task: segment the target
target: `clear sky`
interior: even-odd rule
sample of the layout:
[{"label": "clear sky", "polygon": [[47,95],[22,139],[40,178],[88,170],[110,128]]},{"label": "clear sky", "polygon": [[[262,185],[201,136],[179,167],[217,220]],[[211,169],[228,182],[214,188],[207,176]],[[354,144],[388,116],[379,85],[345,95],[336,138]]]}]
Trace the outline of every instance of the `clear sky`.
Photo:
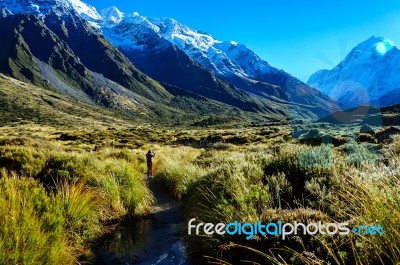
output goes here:
[{"label": "clear sky", "polygon": [[400,0],[394,0],[287,0],[232,0],[228,1],[218,0],[187,1],[179,0],[133,0],[129,1],[113,0],[82,0],[99,9],[106,7],[115,6],[125,13],[137,11],[141,15],[154,18],[171,17],[192,28],[207,32],[215,38],[223,41],[232,40],[246,45],[257,53],[260,57],[276,67],[284,70],[301,79],[306,81],[311,74],[320,69],[330,69],[337,65],[354,46],[374,35],[384,37],[393,41],[395,45],[400,46]]}]

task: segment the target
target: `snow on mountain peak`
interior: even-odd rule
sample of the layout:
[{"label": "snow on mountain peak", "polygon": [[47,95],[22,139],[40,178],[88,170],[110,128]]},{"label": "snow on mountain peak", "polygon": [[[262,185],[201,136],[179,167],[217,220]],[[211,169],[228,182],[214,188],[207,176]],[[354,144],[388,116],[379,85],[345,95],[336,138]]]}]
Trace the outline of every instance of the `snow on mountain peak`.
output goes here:
[{"label": "snow on mountain peak", "polygon": [[128,35],[130,30],[137,32],[148,32],[149,30],[152,32],[159,32],[160,28],[155,25],[149,21],[150,20],[143,16],[141,16],[138,12],[134,12],[130,14],[127,14],[123,20],[118,24],[118,28],[119,27],[123,26],[126,30]]},{"label": "snow on mountain peak", "polygon": [[376,51],[382,54],[382,55],[386,54],[386,52],[394,47],[394,43],[390,40],[382,37],[377,37],[373,36],[356,46],[355,50],[372,51]]},{"label": "snow on mountain peak", "polygon": [[[396,48],[391,40],[380,37],[373,36],[355,47],[346,57],[342,62],[331,70],[324,70],[314,73],[309,79],[308,84],[318,89],[322,92],[330,96],[334,99],[342,102],[349,106],[353,106],[355,104],[349,100],[348,93],[352,91],[353,85],[348,86],[344,90],[341,84],[356,84],[363,89],[368,96],[371,104],[380,105],[380,100],[387,94],[395,89],[399,89],[400,79],[400,66],[398,63],[400,60],[400,50]],[[361,94],[356,91],[355,95]]]},{"label": "snow on mountain peak", "polygon": [[101,17],[95,8],[82,2],[79,0],[63,0],[69,2],[71,5],[80,16],[89,20],[97,20],[101,19]]},{"label": "snow on mountain peak", "polygon": [[120,23],[124,18],[124,13],[120,11],[117,7],[113,6],[109,8],[105,8],[101,10],[100,11],[101,18],[104,24],[104,26],[111,26]]},{"label": "snow on mountain peak", "polygon": [[171,18],[164,18],[160,20],[149,20],[160,28],[160,33],[165,38],[175,44],[179,47],[184,48],[184,46],[189,46],[195,47],[199,49],[203,52],[207,52],[213,44],[221,42],[211,37],[210,35],[193,30],[186,26],[181,24],[177,21]]},{"label": "snow on mountain peak", "polygon": [[101,12],[103,19],[101,26],[104,34],[114,45],[127,47],[131,45],[133,49],[140,49],[140,43],[145,43],[148,38],[153,34],[173,44],[188,55],[191,58],[205,68],[218,75],[228,77],[233,76],[248,77],[252,77],[258,74],[262,74],[269,73],[273,68],[266,62],[262,60],[255,53],[245,46],[232,41],[224,42],[215,39],[207,33],[195,30],[188,27],[171,18],[147,18],[139,15],[138,13],[128,14],[124,17],[120,16],[122,20],[118,23],[108,23],[110,15],[109,9],[107,12]]},{"label": "snow on mountain peak", "polygon": [[360,64],[368,61],[372,59],[375,60],[379,60],[386,55],[390,51],[394,48],[396,48],[391,40],[381,37],[377,37],[373,36],[356,46],[348,55],[345,59],[343,63],[350,64]]},{"label": "snow on mountain peak", "polygon": [[159,33],[159,28],[155,25],[151,23],[148,19],[144,17],[139,15],[139,13],[135,12],[128,14],[124,14],[115,8],[110,8],[101,11],[102,17],[103,15],[101,22],[98,24],[103,34],[110,42],[116,46],[121,47],[132,49],[141,49],[140,47],[153,35]]},{"label": "snow on mountain peak", "polygon": [[3,18],[8,16],[13,14],[6,8],[2,8],[1,10],[0,17],[4,17]]},{"label": "snow on mountain peak", "polygon": [[124,23],[127,22],[136,23],[140,23],[144,21],[148,21],[148,19],[142,16],[137,12],[134,12],[129,14],[124,18],[126,18],[125,21],[121,21]]},{"label": "snow on mountain peak", "polygon": [[[259,74],[269,73],[274,68],[270,67],[268,63],[260,59],[255,53],[245,46],[232,41],[224,42],[218,40],[214,38],[209,34],[192,29],[171,18],[155,19],[151,19],[141,16],[137,13],[125,14],[115,7],[112,7],[101,10],[99,14],[94,7],[87,5],[79,0],[0,0],[0,15],[5,16],[18,13],[32,13],[36,15],[43,16],[50,14],[54,14],[61,16],[67,14],[74,13],[86,20],[94,27],[102,32],[105,37],[116,46],[132,47],[132,49],[138,49],[147,41],[154,40],[151,36],[156,38],[161,38],[176,46],[194,60],[205,68],[218,75],[227,77],[234,76],[246,77],[251,78]],[[162,40],[162,45],[166,45]]]},{"label": "snow on mountain peak", "polygon": [[80,16],[85,19],[89,21],[95,21],[101,18],[95,8],[82,2],[79,0],[0,0],[0,8],[3,14],[8,11],[8,15],[21,13],[25,13],[34,14],[40,16],[45,16],[50,13],[54,13],[61,16],[72,11],[76,12]]}]

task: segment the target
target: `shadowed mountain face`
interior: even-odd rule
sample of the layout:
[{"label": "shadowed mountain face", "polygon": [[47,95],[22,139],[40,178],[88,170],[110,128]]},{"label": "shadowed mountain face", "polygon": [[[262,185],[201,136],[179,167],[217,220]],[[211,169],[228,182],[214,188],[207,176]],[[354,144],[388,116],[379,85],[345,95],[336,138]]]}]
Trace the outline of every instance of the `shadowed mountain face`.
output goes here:
[{"label": "shadowed mountain face", "polygon": [[171,96],[162,86],[136,69],[127,58],[100,36],[84,21],[79,18],[68,16],[61,19],[55,16],[50,16],[43,20],[31,14],[18,14],[0,19],[1,27],[0,36],[4,44],[0,46],[0,70],[12,76],[37,85],[54,89],[55,83],[51,83],[44,76],[42,65],[48,65],[49,69],[60,81],[73,90],[81,90],[88,96],[93,99],[100,90],[98,86],[93,73],[101,73],[105,78],[109,79],[135,93],[153,101],[167,101]]},{"label": "shadowed mountain face", "polygon": [[107,78],[127,88],[131,88],[133,92],[160,103],[171,97],[159,84],[135,68],[129,60],[116,48],[103,38],[85,21],[72,15],[70,16],[61,18],[54,16],[47,16],[45,21],[48,26],[61,40],[66,42],[83,64],[92,71],[103,74]]},{"label": "shadowed mountain face", "polygon": [[[318,91],[303,84],[287,74],[280,76],[284,86],[291,91],[289,96],[278,86],[262,82],[255,82],[251,84],[253,91],[249,91],[243,90],[234,85],[211,73],[190,58],[183,52],[174,45],[156,35],[151,37],[158,40],[156,41],[147,39],[141,49],[133,49],[127,45],[119,48],[133,63],[139,69],[151,77],[163,83],[180,88],[194,94],[215,100],[229,105],[234,106],[246,111],[257,111],[274,115],[280,115],[298,117],[304,117],[323,116],[327,114],[330,107],[322,108],[321,107],[331,103],[334,107],[334,103],[329,101]],[[176,95],[177,91],[168,89],[171,93]],[[158,45],[158,49],[153,46],[154,42]],[[236,83],[244,82],[241,78]]]},{"label": "shadowed mountain face", "polygon": [[[163,39],[154,40],[159,46],[162,42],[162,49],[153,49],[151,42],[143,49],[139,51],[131,49],[128,47],[120,47],[121,51],[142,71],[151,77],[159,81],[188,91],[195,94],[227,104],[248,111],[266,111],[266,109],[261,107],[259,103],[245,92],[238,89],[234,86],[220,79],[197,64],[175,46]],[[157,38],[157,36],[152,37]]]}]

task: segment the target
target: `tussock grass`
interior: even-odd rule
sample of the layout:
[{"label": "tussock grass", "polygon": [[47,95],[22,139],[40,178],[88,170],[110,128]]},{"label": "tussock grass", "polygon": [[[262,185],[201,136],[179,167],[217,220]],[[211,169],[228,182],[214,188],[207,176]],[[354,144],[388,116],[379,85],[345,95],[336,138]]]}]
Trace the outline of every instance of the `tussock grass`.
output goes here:
[{"label": "tussock grass", "polygon": [[[137,218],[148,213],[154,199],[144,180],[146,169],[145,154],[148,149],[156,151],[155,166],[156,184],[181,202],[187,219],[196,218],[198,222],[247,222],[280,220],[284,222],[349,221],[352,225],[381,223],[386,233],[382,236],[315,237],[311,236],[291,237],[284,241],[277,237],[256,237],[247,241],[241,236],[193,236],[184,238],[192,255],[201,258],[205,253],[221,264],[235,264],[239,261],[252,261],[265,264],[399,264],[400,229],[398,225],[400,197],[399,137],[389,145],[360,144],[349,138],[339,148],[326,144],[315,146],[302,145],[282,135],[290,135],[288,127],[275,128],[186,130],[179,131],[142,128],[109,128],[105,130],[82,129],[65,131],[42,127],[31,127],[32,132],[24,132],[29,126],[0,128],[0,167],[4,167],[1,179],[0,210],[0,226],[5,236],[23,244],[0,240],[0,263],[22,263],[26,260],[32,260],[42,264],[75,263],[87,249],[87,243],[102,234],[105,222]],[[24,212],[20,223],[11,218],[1,218],[14,208],[9,216],[17,216]],[[187,143],[194,147],[180,146],[171,147],[166,144]],[[65,134],[76,140],[61,140],[61,134]],[[33,239],[25,239],[29,233]]]},{"label": "tussock grass", "polygon": [[[337,201],[332,202],[338,210],[338,214],[342,219],[351,220],[351,225],[355,226],[364,225],[381,225],[384,231],[384,235],[368,236],[360,236],[356,235],[349,238],[349,244],[351,244],[354,252],[353,260],[357,263],[364,263],[371,260],[375,264],[400,264],[400,226],[399,222],[400,214],[400,170],[394,161],[390,161],[389,165],[377,164],[369,164],[368,171],[376,173],[365,175],[360,173],[361,169],[353,169],[344,175],[344,184],[338,192]],[[329,251],[335,253],[333,250],[328,248]]]},{"label": "tussock grass", "polygon": [[400,155],[400,136],[395,136],[393,140],[393,142],[390,146],[388,151],[394,154],[395,155]]},{"label": "tussock grass", "polygon": [[243,222],[254,222],[260,220],[264,222],[276,221],[291,222],[349,222],[351,226],[381,224],[384,228],[385,234],[381,236],[360,236],[353,234],[346,236],[328,237],[320,236],[292,236],[284,241],[278,237],[256,237],[248,241],[240,236],[192,236],[185,239],[193,255],[201,258],[206,252],[216,264],[237,264],[238,259],[266,264],[398,264],[400,252],[399,223],[400,195],[400,170],[398,166],[400,159],[396,150],[398,144],[397,137],[388,149],[382,153],[371,145],[349,142],[343,148],[336,150],[331,144],[312,147],[295,144],[284,144],[270,150],[226,151],[211,150],[195,152],[191,149],[177,149],[168,157],[163,157],[157,178],[174,196],[182,199],[187,219],[196,218],[197,222],[226,223],[237,220]]},{"label": "tussock grass", "polygon": [[16,146],[0,146],[0,167],[6,167],[10,169],[18,171],[21,175],[32,176],[38,175],[44,166],[45,162],[45,157],[44,153],[39,151],[32,147]]},{"label": "tussock grass", "polygon": [[202,170],[195,162],[201,151],[185,147],[180,147],[178,148],[163,148],[161,152],[157,152],[155,168],[157,173],[156,182],[161,188],[167,191],[175,198],[179,200],[183,197],[181,196],[186,193],[191,183],[202,175],[204,170]]},{"label": "tussock grass", "polygon": [[59,206],[64,218],[65,227],[69,240],[78,241],[73,243],[81,244],[88,240],[94,239],[101,232],[101,228],[98,216],[101,209],[101,201],[99,198],[98,193],[95,189],[87,187],[84,183],[69,183],[65,181],[56,184],[56,188],[55,203]]},{"label": "tussock grass", "polygon": [[1,170],[0,183],[0,264],[72,264],[76,261],[74,256],[75,250],[71,250],[66,237],[65,219],[55,197],[47,195],[44,188],[31,178],[20,178],[15,174],[8,174],[5,170]]},{"label": "tussock grass", "polygon": [[89,243],[98,238],[105,230],[105,224],[110,221],[114,222],[126,219],[133,220],[149,213],[154,199],[144,179],[143,151],[136,151],[124,149],[104,148],[97,152],[52,140],[50,136],[46,140],[45,133],[39,137],[27,137],[9,136],[3,137],[0,147],[0,168],[3,168],[0,178],[0,264],[74,264],[88,251]]}]

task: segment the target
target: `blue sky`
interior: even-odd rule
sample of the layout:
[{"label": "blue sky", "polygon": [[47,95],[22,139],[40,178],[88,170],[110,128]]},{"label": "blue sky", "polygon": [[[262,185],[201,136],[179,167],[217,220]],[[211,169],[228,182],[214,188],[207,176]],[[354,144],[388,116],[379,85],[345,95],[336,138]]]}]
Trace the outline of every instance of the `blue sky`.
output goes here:
[{"label": "blue sky", "polygon": [[130,1],[106,0],[82,0],[99,9],[115,5],[124,13],[135,12],[147,17],[171,17],[192,28],[210,33],[214,37],[223,41],[232,40],[245,44],[270,64],[306,81],[311,74],[320,69],[329,69],[337,65],[354,46],[373,35],[385,37],[393,41],[395,45],[400,46],[400,0],[382,0],[378,1],[364,0],[340,0],[332,1],[310,0],[237,0],[225,1],[211,0],[193,1],[171,0],[167,1],[153,0],[134,0]]}]

